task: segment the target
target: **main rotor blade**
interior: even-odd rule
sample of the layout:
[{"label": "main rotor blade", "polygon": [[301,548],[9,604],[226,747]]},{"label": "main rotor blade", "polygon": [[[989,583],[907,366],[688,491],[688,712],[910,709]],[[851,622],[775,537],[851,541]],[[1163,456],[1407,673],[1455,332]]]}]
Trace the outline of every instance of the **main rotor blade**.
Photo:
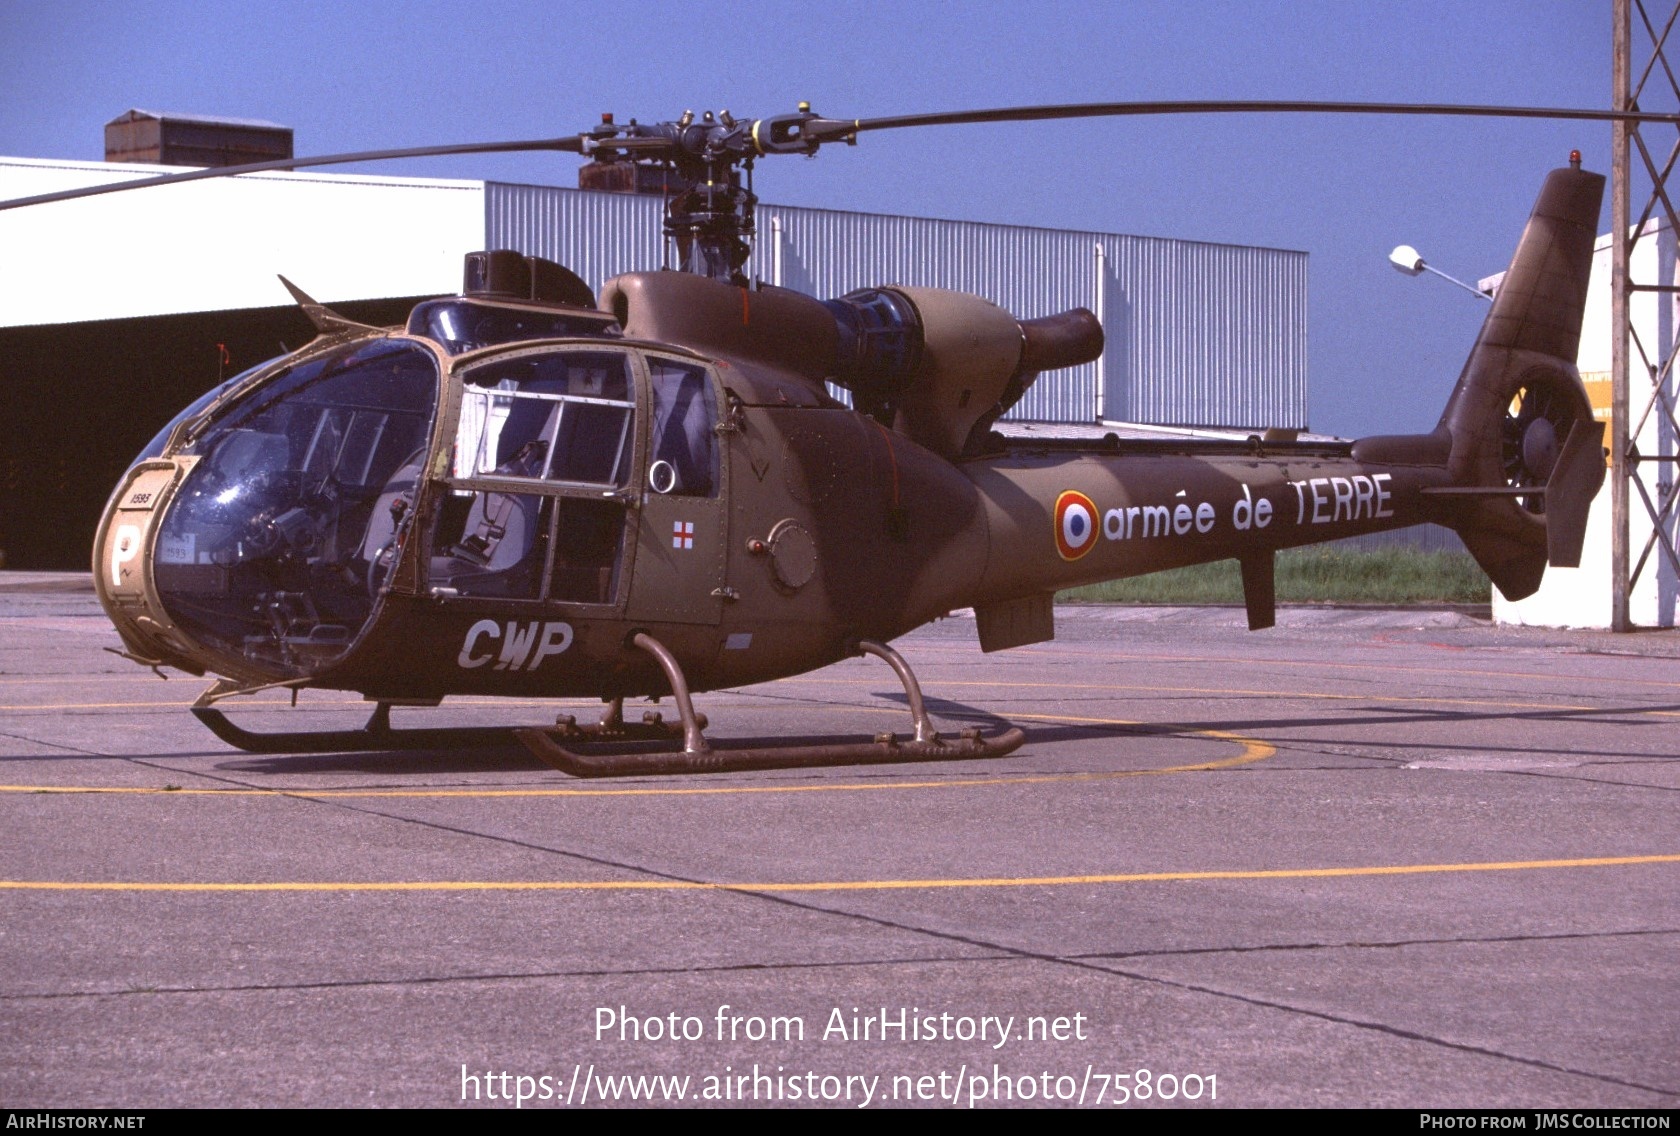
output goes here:
[{"label": "main rotor blade", "polygon": [[[1173,100],[1031,106],[844,120],[813,118],[805,120],[798,134],[814,143],[841,141],[862,132],[912,127],[1175,114],[1258,114],[1265,113],[1393,115],[1680,123],[1680,113],[1605,110],[1580,108],[1492,106],[1484,105],[1264,100]],[[574,135],[550,139],[449,145],[360,152],[206,168],[0,201],[2,210],[175,183],[328,165],[447,155],[543,151],[583,153],[590,135]],[[614,138],[606,146],[626,151],[663,149],[669,140],[643,142],[634,138]]]},{"label": "main rotor blade", "polygon": [[459,144],[349,153],[312,157],[282,159],[232,166],[206,168],[0,201],[1,210],[163,185],[269,171],[293,170],[306,167],[444,155],[507,152],[547,151],[582,153],[583,139],[577,135],[550,139]]},{"label": "main rotor blade", "polygon": [[819,141],[834,140],[865,131],[927,126],[1107,117],[1186,114],[1301,113],[1479,117],[1672,123],[1680,125],[1680,114],[1576,108],[1495,106],[1455,104],[1392,103],[1271,100],[1173,100],[1031,106],[871,118],[842,123],[838,120],[822,120],[807,131]]}]

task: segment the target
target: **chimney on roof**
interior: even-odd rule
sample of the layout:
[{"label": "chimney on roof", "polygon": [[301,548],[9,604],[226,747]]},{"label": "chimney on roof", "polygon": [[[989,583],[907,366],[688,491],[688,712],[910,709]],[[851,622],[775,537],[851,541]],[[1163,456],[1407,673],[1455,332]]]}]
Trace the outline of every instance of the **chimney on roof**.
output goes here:
[{"label": "chimney on roof", "polygon": [[132,109],[105,125],[105,161],[205,167],[219,167],[291,158],[293,154],[293,129],[264,121],[170,114]]}]

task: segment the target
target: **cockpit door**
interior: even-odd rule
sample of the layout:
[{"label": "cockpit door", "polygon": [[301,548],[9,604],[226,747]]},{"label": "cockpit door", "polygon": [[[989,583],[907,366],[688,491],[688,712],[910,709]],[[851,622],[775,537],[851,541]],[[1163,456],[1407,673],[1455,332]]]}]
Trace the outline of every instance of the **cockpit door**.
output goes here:
[{"label": "cockpit door", "polygon": [[613,607],[624,601],[626,531],[630,528],[626,505],[635,484],[636,422],[633,356],[620,349],[541,348],[512,352],[469,367],[462,380],[450,480],[435,502],[428,548],[428,586],[437,599],[504,600]]},{"label": "cockpit door", "polygon": [[709,369],[691,361],[647,355],[649,439],[642,472],[636,555],[627,615],[651,622],[714,624],[719,623],[727,593],[725,576],[728,530],[726,454],[718,436],[718,385]]}]

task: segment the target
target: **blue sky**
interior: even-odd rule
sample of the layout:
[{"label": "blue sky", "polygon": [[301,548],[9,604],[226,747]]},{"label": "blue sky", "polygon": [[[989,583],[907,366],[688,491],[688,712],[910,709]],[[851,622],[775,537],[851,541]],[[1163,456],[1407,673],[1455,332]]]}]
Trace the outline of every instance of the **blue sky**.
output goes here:
[{"label": "blue sky", "polygon": [[[294,127],[298,154],[576,133],[607,112],[650,120],[724,106],[743,118],[785,111],[804,98],[826,116],[859,117],[988,106],[1138,99],[1282,98],[1608,107],[1611,98],[1609,2],[1199,3],[650,3],[217,3],[0,0],[0,155],[100,159],[103,124],[130,107],[267,119]],[[1579,147],[1589,168],[1608,172],[1610,127],[1597,124],[1312,116],[1119,120],[889,132],[760,168],[760,196],[784,203],[1267,245],[1310,252],[1309,347],[1313,428],[1352,435],[1430,429],[1473,339],[1484,305],[1441,281],[1403,278],[1385,263],[1389,248],[1409,242],[1441,269],[1467,280],[1503,269],[1544,173]],[[447,159],[364,171],[575,184],[575,157],[534,155]]]}]

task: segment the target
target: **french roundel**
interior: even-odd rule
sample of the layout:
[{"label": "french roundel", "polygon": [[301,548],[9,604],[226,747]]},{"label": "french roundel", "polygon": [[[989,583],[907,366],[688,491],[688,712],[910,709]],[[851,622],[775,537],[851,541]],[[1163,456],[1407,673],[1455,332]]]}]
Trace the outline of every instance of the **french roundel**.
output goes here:
[{"label": "french roundel", "polygon": [[1059,555],[1066,561],[1077,560],[1089,552],[1096,542],[1098,519],[1097,507],[1090,498],[1076,491],[1069,490],[1061,493],[1056,502],[1054,517],[1056,544]]}]

